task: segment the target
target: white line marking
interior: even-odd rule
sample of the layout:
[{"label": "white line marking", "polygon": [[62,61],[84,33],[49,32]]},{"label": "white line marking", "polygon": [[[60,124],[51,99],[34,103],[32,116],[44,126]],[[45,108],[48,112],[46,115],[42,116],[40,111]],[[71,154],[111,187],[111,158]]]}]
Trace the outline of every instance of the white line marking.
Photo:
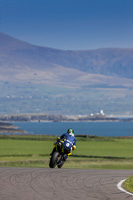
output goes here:
[{"label": "white line marking", "polygon": [[122,191],[125,192],[125,193],[130,195],[133,196],[133,193],[131,193],[122,188],[122,186],[123,182],[127,179],[123,179],[125,180],[121,180],[117,185],[117,188]]}]

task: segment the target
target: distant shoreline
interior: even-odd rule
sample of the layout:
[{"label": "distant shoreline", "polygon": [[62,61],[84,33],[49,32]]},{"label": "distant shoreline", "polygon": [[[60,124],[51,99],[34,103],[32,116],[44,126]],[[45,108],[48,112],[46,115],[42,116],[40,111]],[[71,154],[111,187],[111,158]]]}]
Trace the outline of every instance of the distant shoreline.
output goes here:
[{"label": "distant shoreline", "polygon": [[13,134],[23,133],[26,133],[26,131],[21,129],[18,128],[20,127],[17,127],[10,123],[4,122],[0,122],[0,133],[4,133],[2,134],[6,133]]},{"label": "distant shoreline", "polygon": [[74,123],[81,122],[118,122],[123,121],[121,122],[133,121],[133,118],[124,118],[112,117],[108,117],[104,115],[97,115],[92,117],[88,116],[72,116],[58,115],[40,114],[15,114],[11,115],[0,115],[0,134],[6,134],[4,133],[11,134],[28,133],[24,130],[22,130],[11,123],[16,122],[32,122],[30,123],[39,122],[45,122],[43,123],[50,122],[48,123],[55,122],[76,122]]},{"label": "distant shoreline", "polygon": [[16,122],[101,122],[124,121],[133,121],[133,118],[122,118],[103,115],[97,115],[91,116],[87,115],[85,116],[79,115],[75,116],[59,115],[48,114],[44,113],[38,114],[34,113],[36,114],[10,114],[0,115],[0,121],[3,122],[11,122],[9,123]]}]

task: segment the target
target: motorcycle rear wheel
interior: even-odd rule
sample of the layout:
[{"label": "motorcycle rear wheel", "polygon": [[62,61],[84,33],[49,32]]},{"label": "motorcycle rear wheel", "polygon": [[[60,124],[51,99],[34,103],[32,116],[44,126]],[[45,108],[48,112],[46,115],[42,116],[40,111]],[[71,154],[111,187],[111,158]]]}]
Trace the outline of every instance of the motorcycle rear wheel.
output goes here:
[{"label": "motorcycle rear wheel", "polygon": [[58,165],[57,164],[58,168],[61,168],[63,166],[64,162],[63,160],[62,163]]}]

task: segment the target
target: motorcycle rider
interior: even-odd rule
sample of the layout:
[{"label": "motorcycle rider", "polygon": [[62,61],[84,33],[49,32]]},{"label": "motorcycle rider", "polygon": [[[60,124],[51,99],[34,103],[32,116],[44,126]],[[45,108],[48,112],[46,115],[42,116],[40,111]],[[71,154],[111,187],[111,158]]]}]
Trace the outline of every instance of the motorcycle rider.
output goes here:
[{"label": "motorcycle rider", "polygon": [[[68,157],[68,156],[72,154],[72,150],[75,150],[76,148],[76,139],[74,135],[74,130],[70,128],[67,130],[67,133],[65,133],[59,137],[58,136],[57,141],[62,141],[64,148],[64,152],[66,155],[64,158],[65,161]],[[55,151],[56,149],[54,144],[54,148],[51,154],[49,155],[52,155]]]}]

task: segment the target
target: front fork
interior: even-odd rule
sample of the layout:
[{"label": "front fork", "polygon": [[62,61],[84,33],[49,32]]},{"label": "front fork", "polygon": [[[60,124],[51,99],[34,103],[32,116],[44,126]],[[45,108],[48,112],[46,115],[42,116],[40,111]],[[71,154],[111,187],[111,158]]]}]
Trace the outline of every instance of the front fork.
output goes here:
[{"label": "front fork", "polygon": [[57,156],[57,165],[60,165],[61,164],[63,159],[62,160],[62,156],[61,154],[58,158]]}]

